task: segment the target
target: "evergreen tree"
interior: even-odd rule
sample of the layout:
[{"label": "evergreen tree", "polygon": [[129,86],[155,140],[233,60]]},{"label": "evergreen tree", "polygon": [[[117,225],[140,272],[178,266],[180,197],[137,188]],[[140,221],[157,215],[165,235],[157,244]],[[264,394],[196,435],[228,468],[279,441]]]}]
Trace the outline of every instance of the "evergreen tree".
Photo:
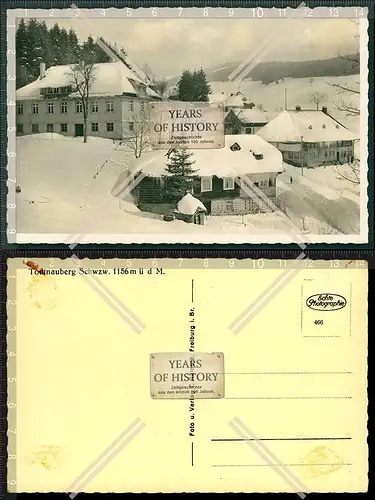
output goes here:
[{"label": "evergreen tree", "polygon": [[39,64],[42,60],[43,51],[42,42],[39,36],[39,25],[38,21],[34,18],[32,18],[27,25],[26,36],[27,38],[27,42],[26,46],[28,62],[28,72],[30,76],[31,80],[35,80],[39,75]]},{"label": "evergreen tree", "polygon": [[72,63],[71,59],[70,61],[69,47],[68,42],[69,44],[69,39],[67,30],[65,28],[61,28],[59,37],[60,43],[60,47],[64,47],[64,50],[60,51],[59,64],[63,65]]},{"label": "evergreen tree", "polygon": [[95,43],[93,38],[90,35],[87,40],[83,43],[81,53],[81,58],[85,63],[89,64],[105,62],[109,62],[111,60],[109,56]]},{"label": "evergreen tree", "polygon": [[53,52],[53,48],[49,34],[49,30],[48,29],[45,21],[39,22],[39,36],[40,44],[42,48],[42,62],[45,62],[47,68],[51,66],[53,57],[54,57]]},{"label": "evergreen tree", "polygon": [[180,79],[177,85],[177,96],[178,100],[183,101],[193,101],[193,94],[192,90],[193,86],[193,77],[192,73],[188,70],[184,70]]},{"label": "evergreen tree", "polygon": [[211,88],[207,81],[206,75],[202,67],[199,71],[194,71],[193,76],[194,86],[194,90],[193,94],[194,98],[193,100],[197,102],[205,102],[209,101],[208,96],[211,92]]},{"label": "evergreen tree", "polygon": [[50,28],[49,35],[50,43],[52,51],[51,58],[51,65],[59,65],[60,56],[61,52],[60,37],[60,28],[59,26],[56,22],[51,29]]},{"label": "evergreen tree", "polygon": [[95,43],[91,36],[80,46],[76,32],[71,28],[68,32],[65,28],[61,28],[56,22],[49,30],[45,21],[39,21],[33,18],[27,21],[21,18],[18,24],[16,34],[16,87],[19,88],[35,80],[39,77],[40,67],[40,62],[44,62],[47,68],[53,65],[63,65],[78,64],[82,59],[87,59],[89,63],[106,62],[110,61],[110,57]]},{"label": "evergreen tree", "polygon": [[211,92],[211,88],[207,81],[206,75],[202,68],[200,70],[196,70],[192,72],[188,70],[184,70],[180,79],[177,85],[177,94],[178,100],[184,101],[197,102],[207,102],[209,93]]},{"label": "evergreen tree", "polygon": [[16,87],[19,88],[25,85],[30,82],[29,69],[29,58],[28,60],[29,45],[27,37],[27,27],[25,22],[23,18],[21,18],[16,33]]},{"label": "evergreen tree", "polygon": [[75,31],[71,28],[70,29],[68,33],[68,46],[67,57],[69,57],[70,63],[78,63],[79,60],[80,48],[77,35]]},{"label": "evergreen tree", "polygon": [[185,149],[175,149],[169,154],[166,169],[167,175],[164,176],[165,185],[164,190],[164,196],[165,200],[176,202],[184,196],[191,188],[193,180],[193,175],[196,171],[190,167],[196,162],[191,159],[192,153]]}]

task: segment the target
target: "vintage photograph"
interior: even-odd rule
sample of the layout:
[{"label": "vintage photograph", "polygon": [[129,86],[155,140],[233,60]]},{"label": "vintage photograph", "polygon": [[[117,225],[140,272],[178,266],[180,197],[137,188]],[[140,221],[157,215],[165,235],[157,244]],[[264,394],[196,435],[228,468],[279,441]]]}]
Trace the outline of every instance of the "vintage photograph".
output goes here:
[{"label": "vintage photograph", "polygon": [[[172,18],[135,19],[121,12],[117,18],[106,18],[97,10],[80,17],[60,17],[57,9],[52,17],[38,9],[38,17],[15,17],[14,38],[15,58],[15,86],[14,107],[8,111],[15,114],[16,182],[9,188],[15,190],[16,242],[187,243],[247,243],[334,242],[355,243],[368,241],[367,184],[367,18],[361,17],[277,18],[183,18]],[[155,141],[155,133],[164,134],[163,140]],[[155,109],[162,118],[155,122]]]}]

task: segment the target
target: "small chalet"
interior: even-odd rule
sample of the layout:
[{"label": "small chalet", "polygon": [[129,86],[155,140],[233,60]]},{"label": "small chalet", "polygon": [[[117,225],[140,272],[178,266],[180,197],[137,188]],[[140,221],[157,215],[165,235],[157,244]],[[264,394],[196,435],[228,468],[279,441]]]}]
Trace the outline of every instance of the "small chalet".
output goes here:
[{"label": "small chalet", "polygon": [[[192,195],[202,203],[208,214],[215,215],[227,215],[244,214],[269,211],[268,199],[275,202],[276,198],[276,181],[278,174],[284,171],[282,163],[282,154],[273,146],[256,135],[244,135],[225,135],[225,148],[215,149],[191,149],[195,173],[191,178],[191,185],[189,189]],[[141,158],[133,162],[131,169],[135,180],[142,172],[144,176],[134,189],[133,194],[136,204],[141,210],[163,214],[172,212],[176,205],[165,199],[163,194],[165,183],[169,181],[165,171],[167,159],[166,150],[155,150],[142,154]],[[257,187],[266,198],[255,200],[251,186]]]},{"label": "small chalet", "polygon": [[258,131],[257,135],[261,137],[279,149],[282,153],[284,161],[297,166],[312,167],[321,165],[351,163],[354,159],[354,141],[359,139],[358,135],[353,133],[329,114],[326,106],[319,110],[303,110],[297,105],[295,110],[285,110]]},{"label": "small chalet", "polygon": [[268,121],[264,114],[259,110],[255,108],[231,108],[226,114],[224,119],[225,133],[230,134],[254,134],[261,128],[266,125]]},{"label": "small chalet", "polygon": [[182,220],[189,223],[193,223],[197,224],[204,225],[205,215],[207,209],[200,200],[194,197],[191,193],[187,193],[177,204],[177,210],[173,211],[177,219]]}]

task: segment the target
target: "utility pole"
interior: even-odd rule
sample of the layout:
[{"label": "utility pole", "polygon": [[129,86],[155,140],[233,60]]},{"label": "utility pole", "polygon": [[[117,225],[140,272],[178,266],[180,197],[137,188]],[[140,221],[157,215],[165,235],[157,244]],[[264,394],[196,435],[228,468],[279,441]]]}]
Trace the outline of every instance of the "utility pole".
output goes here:
[{"label": "utility pole", "polygon": [[285,86],[284,91],[284,109],[287,110],[287,89]]},{"label": "utility pole", "polygon": [[303,177],[303,165],[304,161],[303,146],[303,136],[301,136],[301,174]]}]

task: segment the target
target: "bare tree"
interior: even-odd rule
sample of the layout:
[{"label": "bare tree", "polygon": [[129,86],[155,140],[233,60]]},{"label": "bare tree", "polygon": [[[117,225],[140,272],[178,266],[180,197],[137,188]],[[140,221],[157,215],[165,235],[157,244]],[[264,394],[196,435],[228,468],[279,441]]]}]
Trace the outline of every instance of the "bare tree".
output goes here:
[{"label": "bare tree", "polygon": [[265,110],[263,105],[261,104],[259,104],[256,106],[257,108],[260,112],[264,112]]},{"label": "bare tree", "polygon": [[151,145],[150,136],[151,115],[148,101],[143,103],[139,103],[140,107],[132,111],[131,118],[133,120],[128,123],[129,130],[123,138],[123,144],[131,151],[135,158],[140,158],[143,152],[149,149]]},{"label": "bare tree", "polygon": [[348,169],[348,170],[344,172],[340,170],[340,166],[335,167],[334,169],[337,174],[344,179],[354,184],[360,184],[360,163],[358,159],[354,159],[353,162],[347,164],[349,168]]},{"label": "bare tree", "polygon": [[311,87],[314,81],[314,78],[312,77],[310,77],[309,80],[310,85]]},{"label": "bare tree", "polygon": [[146,63],[142,66],[142,68],[141,69],[146,77],[148,81],[144,82],[148,84],[153,84],[155,80],[155,77],[153,71],[150,66]]},{"label": "bare tree", "polygon": [[91,88],[96,78],[95,75],[95,68],[94,63],[82,61],[81,62],[71,67],[70,74],[70,79],[71,83],[78,95],[77,100],[82,108],[83,118],[84,137],[83,142],[87,144],[88,125],[87,121],[88,121],[90,95]]},{"label": "bare tree", "polygon": [[321,92],[315,91],[317,92],[312,92],[310,95],[310,101],[314,103],[315,103],[317,111],[318,109],[319,111],[319,104],[324,101],[325,95]]},{"label": "bare tree", "polygon": [[162,79],[158,80],[154,80],[154,81],[152,85],[153,89],[162,97],[164,97],[166,94],[168,83],[166,79]]},{"label": "bare tree", "polygon": [[[359,96],[360,92],[359,87],[360,83],[359,81],[355,82],[358,86],[356,89],[354,86],[347,83],[338,83],[333,81],[327,82],[329,86],[337,89],[338,93],[342,95],[342,98],[333,104],[338,111],[343,111],[348,115],[355,116],[360,114],[359,103],[351,101],[351,97]],[[351,65],[353,70],[360,71],[360,56],[359,51],[352,55],[341,55],[338,51],[338,57]],[[349,19],[353,24],[359,25],[358,21],[353,19]],[[359,33],[352,36],[357,39],[359,39]]]}]

